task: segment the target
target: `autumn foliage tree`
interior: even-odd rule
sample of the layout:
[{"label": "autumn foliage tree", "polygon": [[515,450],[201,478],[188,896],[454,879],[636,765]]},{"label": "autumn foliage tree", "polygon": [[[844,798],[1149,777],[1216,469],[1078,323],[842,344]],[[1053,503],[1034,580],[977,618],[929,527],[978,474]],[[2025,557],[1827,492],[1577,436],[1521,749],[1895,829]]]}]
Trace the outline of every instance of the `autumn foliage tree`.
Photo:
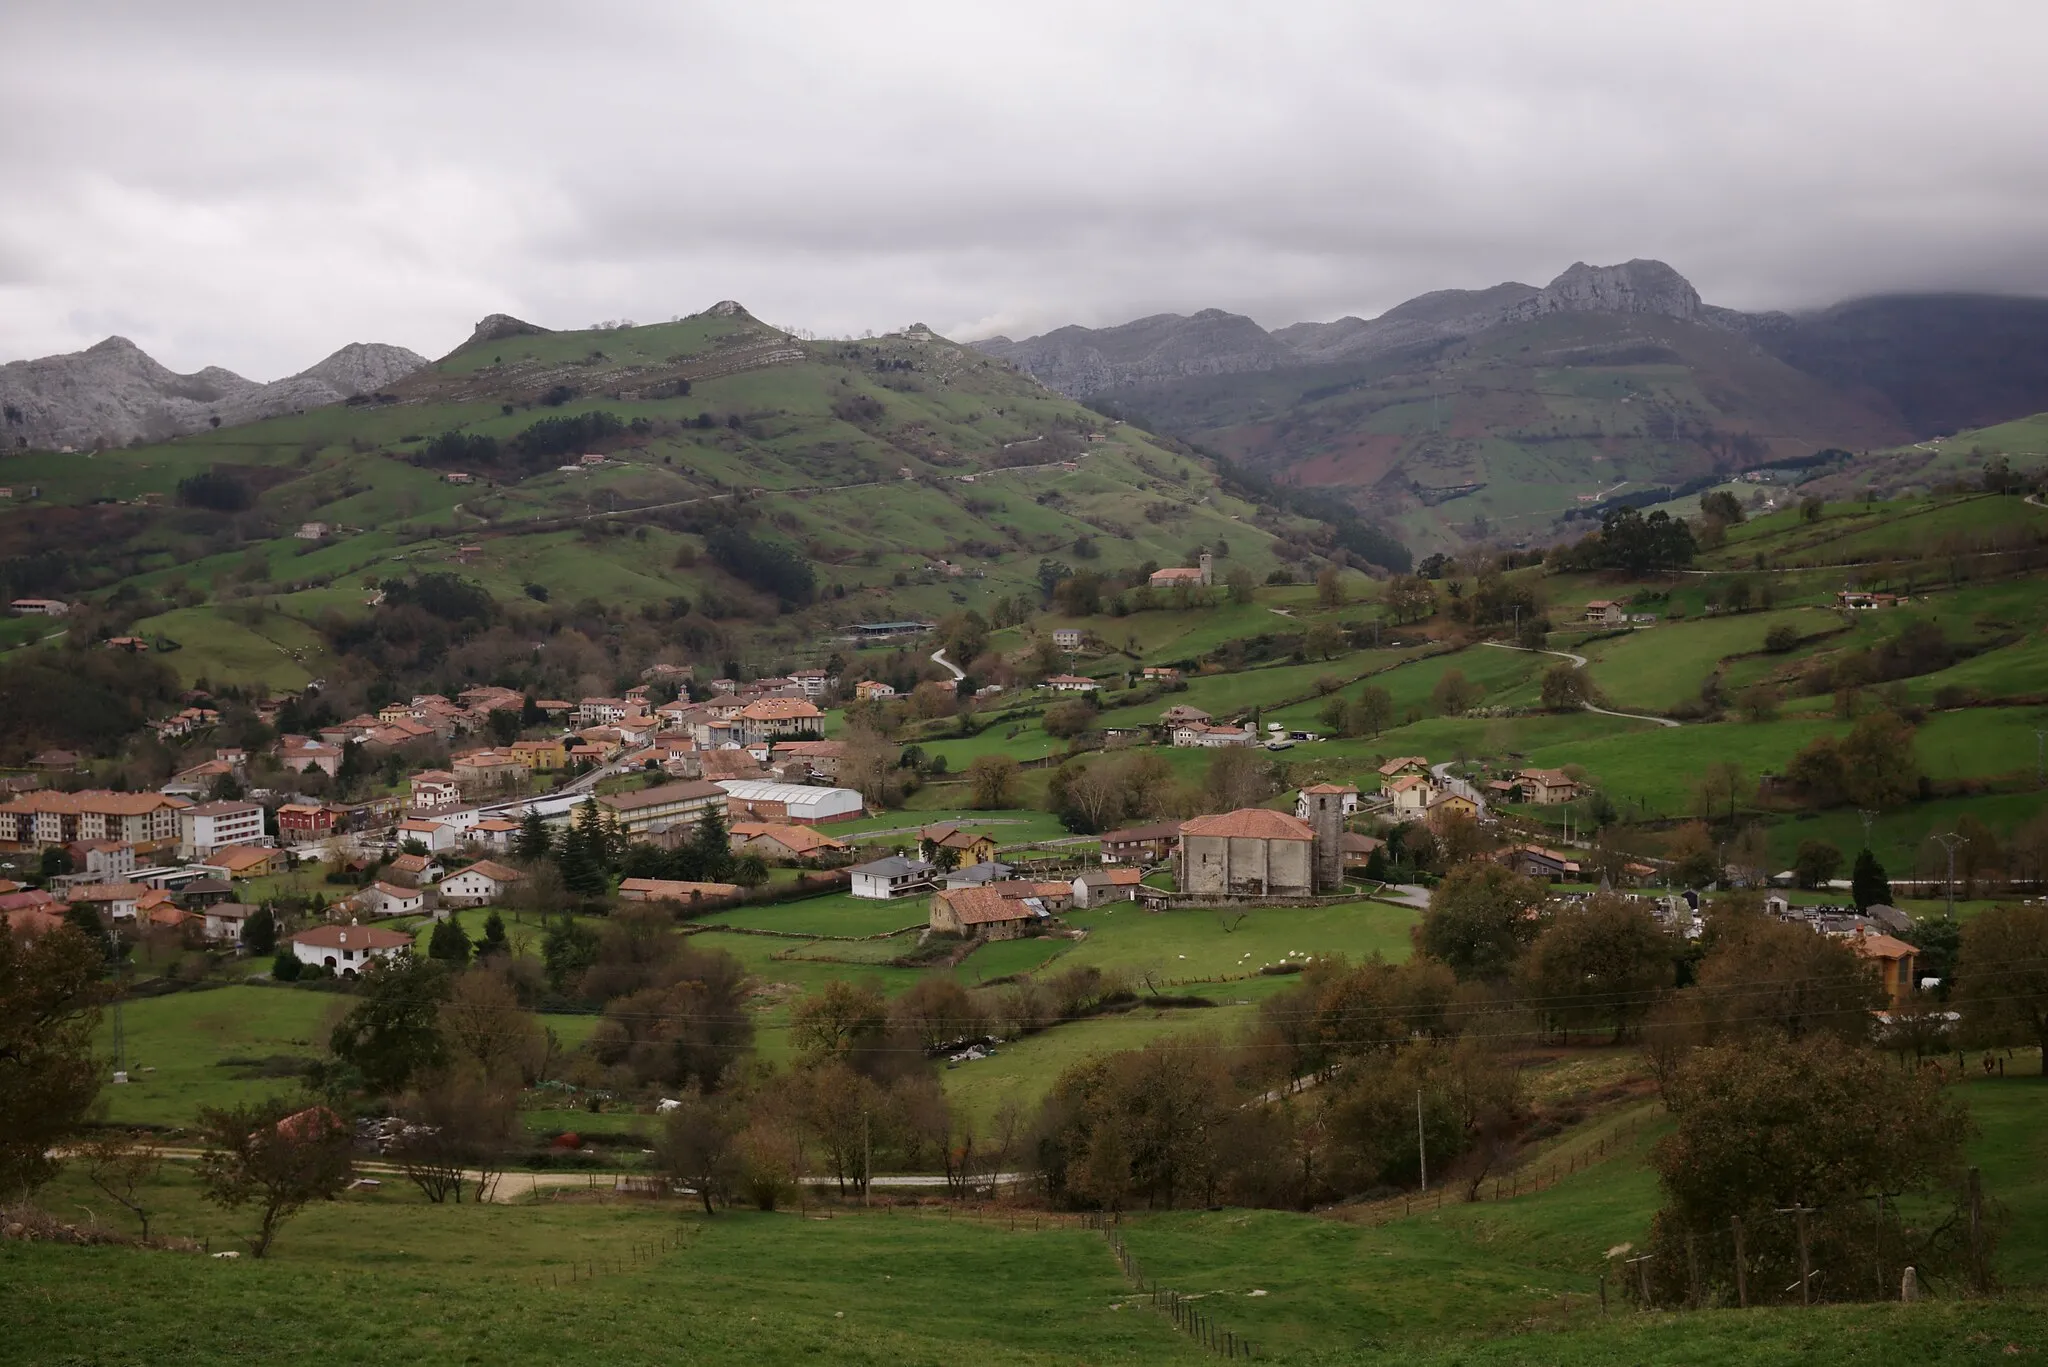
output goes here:
[{"label": "autumn foliage tree", "polygon": [[98,1093],[101,1079],[91,1045],[98,1018],[103,960],[98,945],[68,926],[30,938],[18,938],[0,927],[0,1192],[12,1194],[31,1190],[52,1178],[58,1167],[51,1150],[81,1124]]}]

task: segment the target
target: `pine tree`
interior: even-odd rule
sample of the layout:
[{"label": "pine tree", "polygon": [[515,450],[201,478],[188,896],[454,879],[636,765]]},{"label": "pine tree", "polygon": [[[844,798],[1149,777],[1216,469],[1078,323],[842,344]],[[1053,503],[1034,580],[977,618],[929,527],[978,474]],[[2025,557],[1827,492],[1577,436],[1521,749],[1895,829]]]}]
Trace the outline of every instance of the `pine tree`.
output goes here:
[{"label": "pine tree", "polygon": [[703,881],[729,882],[734,868],[734,857],[731,851],[729,830],[722,809],[714,806],[705,810],[699,820],[690,845],[690,862],[696,867],[695,877]]},{"label": "pine tree", "polygon": [[242,945],[251,955],[267,955],[275,951],[277,939],[277,926],[273,912],[266,904],[246,918],[241,934]]},{"label": "pine tree", "polygon": [[485,920],[482,939],[476,944],[476,957],[480,960],[489,956],[510,951],[505,924],[499,912],[492,910]]},{"label": "pine tree", "polygon": [[1891,904],[1892,893],[1886,872],[1870,849],[1865,848],[1858,855],[1852,874],[1852,897],[1859,911],[1875,904]]},{"label": "pine tree", "polygon": [[523,818],[520,833],[518,837],[517,851],[521,858],[537,861],[549,857],[552,847],[552,838],[539,811],[530,809]]},{"label": "pine tree", "polygon": [[429,938],[428,953],[430,958],[455,965],[466,965],[470,959],[472,947],[469,938],[454,915],[450,915],[437,923]]},{"label": "pine tree", "polygon": [[606,890],[607,877],[604,863],[593,846],[598,834],[580,821],[572,823],[562,837],[557,860],[565,888],[580,895],[601,896]]}]

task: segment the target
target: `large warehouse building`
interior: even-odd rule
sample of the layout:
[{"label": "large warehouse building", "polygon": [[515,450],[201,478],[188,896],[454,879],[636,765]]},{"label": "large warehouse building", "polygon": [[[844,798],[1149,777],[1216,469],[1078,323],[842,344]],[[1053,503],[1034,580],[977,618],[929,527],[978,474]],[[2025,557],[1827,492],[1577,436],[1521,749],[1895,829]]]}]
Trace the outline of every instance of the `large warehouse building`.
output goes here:
[{"label": "large warehouse building", "polygon": [[858,818],[864,814],[863,798],[856,790],[813,786],[765,780],[740,779],[720,781],[717,786],[727,793],[729,818],[734,821],[764,821],[815,825]]}]

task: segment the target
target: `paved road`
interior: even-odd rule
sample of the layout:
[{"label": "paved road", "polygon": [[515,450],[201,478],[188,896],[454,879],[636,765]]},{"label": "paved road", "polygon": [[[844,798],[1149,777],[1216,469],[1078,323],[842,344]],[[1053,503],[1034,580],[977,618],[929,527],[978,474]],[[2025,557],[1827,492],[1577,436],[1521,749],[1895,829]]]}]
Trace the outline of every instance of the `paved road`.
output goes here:
[{"label": "paved road", "polygon": [[1455,761],[1444,761],[1429,766],[1431,775],[1440,790],[1453,795],[1465,797],[1477,806],[1481,819],[1487,815],[1487,800],[1468,780],[1450,774],[1449,770]]},{"label": "paved road", "polygon": [[964,671],[948,660],[943,647],[931,653],[929,658],[950,672],[956,683],[966,678]]},{"label": "paved road", "polygon": [[[1651,715],[1626,713],[1600,707],[1588,701],[1582,703],[1582,708],[1590,712],[1627,719],[1643,720],[1667,727],[1679,727],[1682,723],[1673,719]],[[1586,657],[1569,652],[1544,649],[1533,653],[1544,653],[1572,661],[1575,669],[1583,670],[1588,662]],[[1529,652],[1532,649],[1498,642],[1487,641],[1480,644],[1496,648]]]}]

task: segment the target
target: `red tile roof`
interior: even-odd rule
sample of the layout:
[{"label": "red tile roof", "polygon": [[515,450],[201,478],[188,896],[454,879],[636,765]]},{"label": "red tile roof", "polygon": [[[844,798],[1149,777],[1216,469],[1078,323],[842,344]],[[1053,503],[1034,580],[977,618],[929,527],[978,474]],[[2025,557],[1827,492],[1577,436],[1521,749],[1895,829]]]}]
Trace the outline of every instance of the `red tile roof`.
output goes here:
[{"label": "red tile roof", "polygon": [[1262,808],[1251,808],[1190,819],[1183,822],[1180,829],[1183,837],[1214,837],[1311,841],[1314,835],[1308,824],[1289,814]]}]

